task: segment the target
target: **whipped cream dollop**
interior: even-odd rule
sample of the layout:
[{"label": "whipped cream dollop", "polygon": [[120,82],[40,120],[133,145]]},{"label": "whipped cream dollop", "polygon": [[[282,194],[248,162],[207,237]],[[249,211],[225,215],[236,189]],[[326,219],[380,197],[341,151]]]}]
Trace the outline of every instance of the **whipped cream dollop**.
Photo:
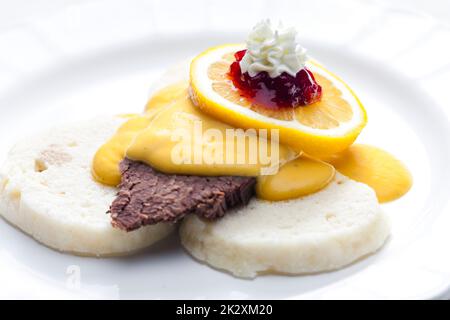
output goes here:
[{"label": "whipped cream dollop", "polygon": [[260,72],[267,71],[270,77],[274,78],[285,72],[294,77],[298,71],[304,68],[307,60],[306,50],[298,42],[296,28],[284,28],[280,25],[278,28],[274,28],[269,20],[263,20],[254,27],[248,37],[246,43],[247,47],[247,51],[240,63],[240,67],[243,73],[248,72],[250,76],[254,76]]}]

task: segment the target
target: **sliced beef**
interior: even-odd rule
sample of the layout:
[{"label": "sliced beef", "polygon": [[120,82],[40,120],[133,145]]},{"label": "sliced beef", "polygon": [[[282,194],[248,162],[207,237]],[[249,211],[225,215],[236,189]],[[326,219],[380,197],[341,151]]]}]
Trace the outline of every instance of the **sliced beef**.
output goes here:
[{"label": "sliced beef", "polygon": [[217,177],[174,175],[162,173],[143,163],[125,159],[120,165],[122,178],[117,197],[113,202],[110,208],[113,226],[127,231],[131,231],[145,225],[155,224],[161,222],[176,222],[188,214],[195,214],[208,219],[215,219],[223,216],[227,210],[239,205],[246,204],[254,194],[256,179],[252,177],[224,176]]}]

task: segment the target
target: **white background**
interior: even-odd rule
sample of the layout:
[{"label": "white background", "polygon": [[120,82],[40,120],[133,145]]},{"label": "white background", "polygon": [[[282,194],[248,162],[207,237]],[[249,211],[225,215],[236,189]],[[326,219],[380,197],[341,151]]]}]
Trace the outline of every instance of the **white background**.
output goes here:
[{"label": "white background", "polygon": [[[42,15],[54,11],[79,3],[105,1],[103,0],[17,0],[11,1],[5,0],[1,0],[0,5],[0,30],[12,26],[20,24],[29,19],[38,18]],[[394,5],[406,8],[411,10],[415,10],[430,14],[443,21],[450,23],[450,0],[360,0],[361,2],[378,3]],[[183,0],[176,0],[172,2],[186,2]],[[314,3],[320,3],[320,0],[314,0]],[[307,5],[308,1],[300,0]]]}]

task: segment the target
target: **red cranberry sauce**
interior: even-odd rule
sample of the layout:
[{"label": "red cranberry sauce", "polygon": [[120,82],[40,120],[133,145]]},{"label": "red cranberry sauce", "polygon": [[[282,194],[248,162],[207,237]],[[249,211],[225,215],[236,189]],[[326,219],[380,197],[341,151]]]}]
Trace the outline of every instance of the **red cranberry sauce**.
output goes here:
[{"label": "red cranberry sauce", "polygon": [[312,72],[305,67],[297,73],[295,77],[285,72],[275,78],[271,78],[267,72],[261,72],[253,77],[248,74],[248,72],[242,73],[239,63],[245,55],[246,50],[242,50],[235,53],[235,61],[231,64],[229,74],[233,82],[234,86],[240,90],[242,96],[252,100],[257,103],[268,108],[274,109],[290,107],[294,108],[311,104],[320,100],[322,95],[322,88],[316,81]]}]

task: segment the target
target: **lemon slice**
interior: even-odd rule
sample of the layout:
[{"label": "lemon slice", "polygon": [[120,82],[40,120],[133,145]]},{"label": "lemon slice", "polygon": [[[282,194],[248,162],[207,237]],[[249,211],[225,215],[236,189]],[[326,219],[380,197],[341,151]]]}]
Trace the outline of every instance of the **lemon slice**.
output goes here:
[{"label": "lemon slice", "polygon": [[311,105],[295,108],[270,109],[257,104],[242,96],[234,86],[228,75],[230,64],[234,61],[234,53],[245,48],[242,44],[216,46],[195,57],[191,63],[190,70],[190,92],[193,102],[204,112],[222,121],[240,128],[269,129],[279,129],[280,142],[313,156],[323,156],[337,153],[349,147],[357,137],[367,121],[366,112],[360,101],[349,87],[343,81],[316,62],[311,61],[306,65],[313,73],[317,82],[322,86],[322,100]]}]

